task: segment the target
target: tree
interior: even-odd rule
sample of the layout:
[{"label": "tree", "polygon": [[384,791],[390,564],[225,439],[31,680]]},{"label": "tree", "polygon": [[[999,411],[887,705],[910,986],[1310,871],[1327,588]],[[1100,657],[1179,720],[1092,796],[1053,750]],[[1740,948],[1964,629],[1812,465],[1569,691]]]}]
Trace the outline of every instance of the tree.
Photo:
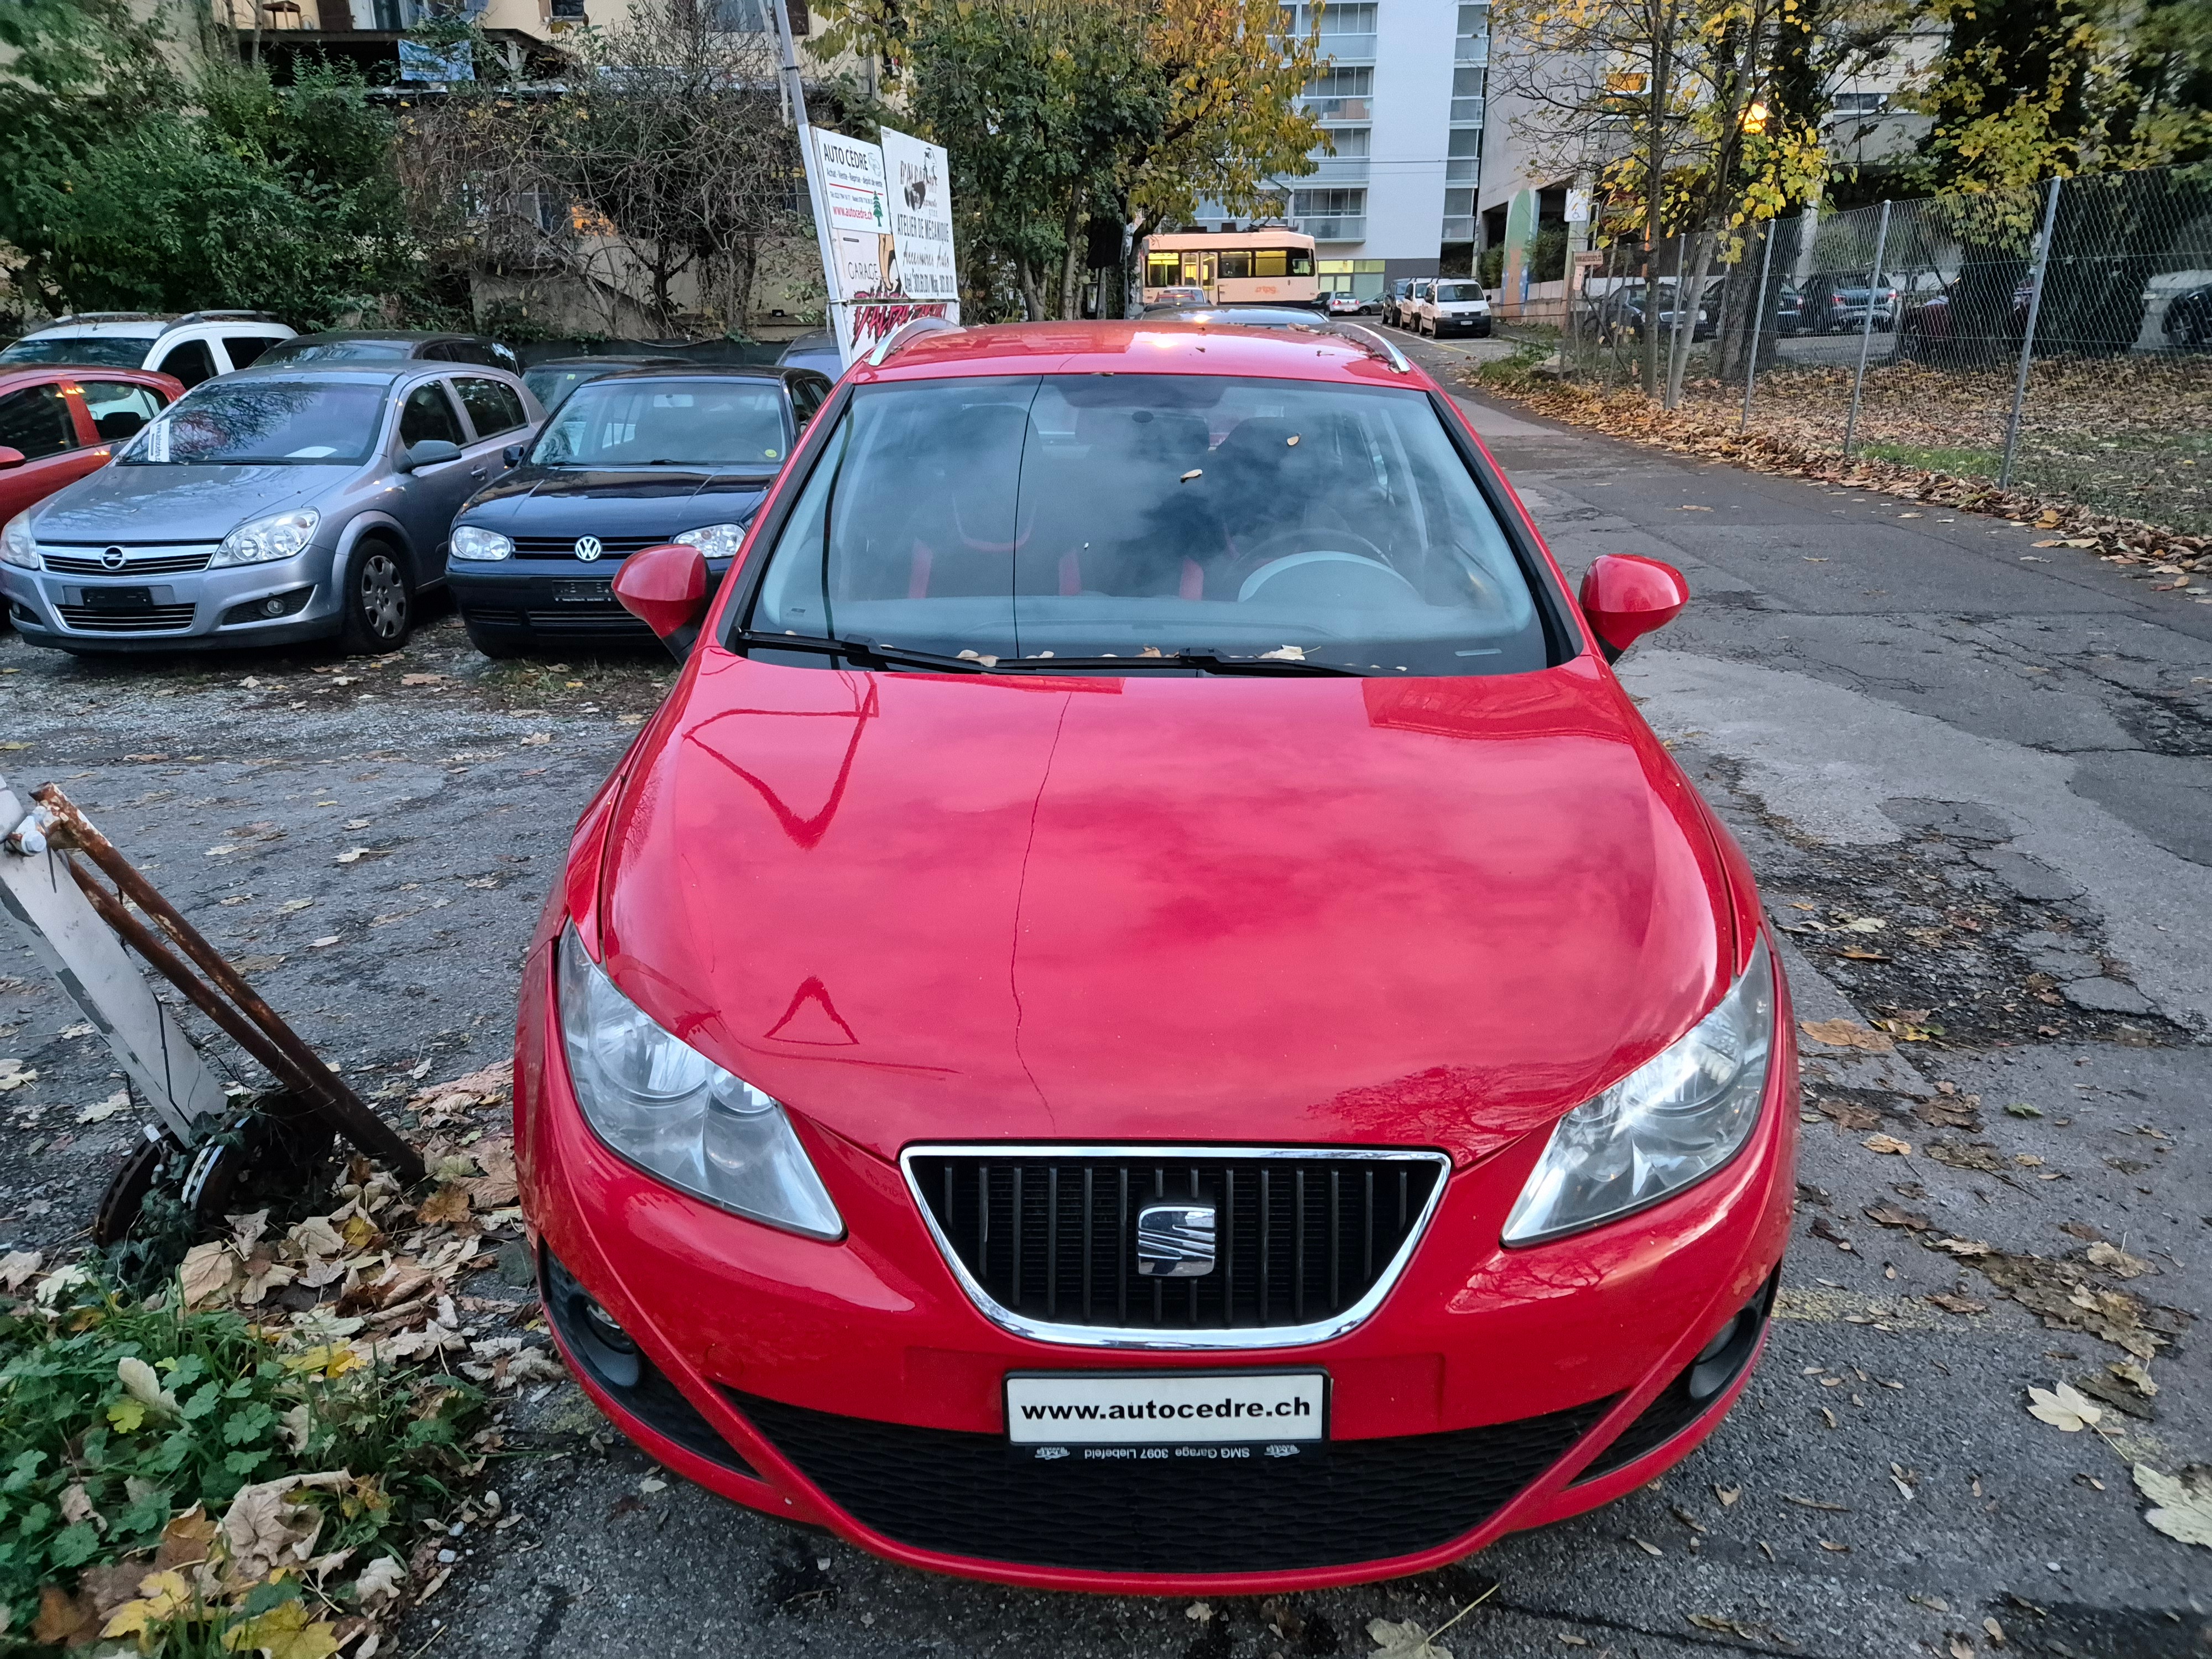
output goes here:
[{"label": "tree", "polygon": [[[890,64],[921,134],[948,148],[970,283],[988,287],[989,265],[1005,264],[1030,316],[1066,316],[1074,310],[1089,222],[1102,217],[1121,225],[1125,293],[1137,243],[1155,229],[1189,219],[1200,199],[1218,202],[1230,214],[1251,214],[1273,202],[1272,176],[1306,172],[1320,128],[1296,103],[1318,63],[1318,37],[1284,38],[1277,0],[1140,0],[1115,7],[1079,0],[829,0],[819,7],[833,21],[823,51],[860,50]],[[1057,294],[1043,280],[1057,266]]]}]

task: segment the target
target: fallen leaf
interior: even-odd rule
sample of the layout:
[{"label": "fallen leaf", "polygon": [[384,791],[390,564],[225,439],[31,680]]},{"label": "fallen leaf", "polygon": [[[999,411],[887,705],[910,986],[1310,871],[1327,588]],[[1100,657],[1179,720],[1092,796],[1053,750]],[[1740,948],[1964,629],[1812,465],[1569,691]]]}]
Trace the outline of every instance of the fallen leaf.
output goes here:
[{"label": "fallen leaf", "polygon": [[81,1125],[101,1122],[127,1109],[130,1105],[130,1095],[126,1091],[118,1091],[100,1102],[84,1108],[77,1114],[75,1121]]},{"label": "fallen leaf", "polygon": [[398,1597],[400,1585],[406,1575],[404,1565],[395,1557],[383,1556],[371,1562],[356,1580],[356,1591],[361,1605],[373,1610]]},{"label": "fallen leaf", "polygon": [[524,746],[539,746],[550,744],[552,734],[549,732],[535,732],[526,734],[520,740]]},{"label": "fallen leaf", "polygon": [[12,1294],[37,1273],[42,1260],[41,1253],[34,1251],[15,1251],[0,1257],[0,1288]]},{"label": "fallen leaf", "polygon": [[340,942],[340,935],[329,935],[309,941],[310,948],[318,949],[326,948],[335,945]]},{"label": "fallen leaf", "polygon": [[1417,1620],[1393,1621],[1378,1618],[1369,1622],[1366,1633],[1377,1644],[1377,1654],[1391,1659],[1452,1659],[1449,1649],[1431,1643],[1425,1627]]},{"label": "fallen leaf", "polygon": [[1660,1547],[1642,1539],[1631,1535],[1628,1540],[1647,1554],[1655,1557],[1661,1557],[1665,1553]]},{"label": "fallen leaf", "polygon": [[2074,1432],[2095,1425],[2102,1419],[2102,1411],[2068,1383],[2059,1382],[2053,1390],[2029,1388],[2029,1414],[2066,1432]]},{"label": "fallen leaf", "polygon": [[1927,1295],[1923,1299],[1948,1312],[1960,1315],[1984,1314],[1988,1311],[1987,1304],[1972,1297],[1955,1293],[1938,1292]]},{"label": "fallen leaf", "polygon": [[314,901],[311,898],[301,898],[285,902],[277,907],[280,913],[295,912],[310,907]]},{"label": "fallen leaf", "polygon": [[335,861],[340,865],[349,865],[366,857],[380,857],[384,855],[385,850],[362,847],[355,847],[339,854]]},{"label": "fallen leaf", "polygon": [[188,1251],[180,1267],[180,1279],[186,1310],[196,1310],[213,1305],[223,1299],[239,1278],[237,1258],[227,1245],[219,1242],[197,1245]]},{"label": "fallen leaf", "polygon": [[1886,1133],[1877,1133],[1866,1138],[1862,1144],[1869,1150],[1878,1154],[1910,1156],[1913,1150],[1909,1143]]},{"label": "fallen leaf", "polygon": [[2136,1463],[2131,1471],[2136,1486],[2154,1505],[2143,1517],[2155,1529],[2181,1542],[2212,1548],[2212,1468],[2199,1464],[2185,1469],[2179,1478],[2168,1476],[2144,1464]]},{"label": "fallen leaf", "polygon": [[1925,1213],[1907,1210],[1893,1202],[1885,1201],[1865,1208],[1863,1213],[1870,1219],[1881,1225],[1917,1231],[1930,1231],[1934,1225],[1932,1219]]},{"label": "fallen leaf", "polygon": [[328,1621],[311,1621],[305,1601],[290,1600],[224,1631],[223,1647],[232,1652],[262,1654],[267,1659],[329,1659],[338,1651],[335,1626]]},{"label": "fallen leaf", "polygon": [[2136,1394],[2144,1398],[2154,1397],[2159,1391],[2159,1387],[2142,1365],[2132,1360],[2109,1363],[2106,1366],[2107,1372],[2135,1390]]},{"label": "fallen leaf", "polygon": [[1816,1102],[1816,1109],[1843,1129],[1854,1132],[1877,1127],[1883,1120],[1881,1114],[1874,1109],[1856,1103],[1823,1097]]},{"label": "fallen leaf", "polygon": [[451,1182],[441,1186],[418,1210],[417,1218],[426,1225],[459,1226],[468,1219],[470,1210],[470,1194],[467,1188],[459,1183]]},{"label": "fallen leaf", "polygon": [[2125,1251],[2109,1243],[2101,1241],[2090,1244],[2086,1259],[2092,1264],[2125,1279],[2131,1279],[2155,1271],[2151,1261]]},{"label": "fallen leaf", "polygon": [[217,1524],[207,1516],[203,1507],[196,1504],[191,1510],[173,1517],[162,1531],[154,1565],[157,1571],[199,1565],[210,1559],[219,1529]]},{"label": "fallen leaf", "polygon": [[1712,1489],[1716,1497],[1724,1508],[1733,1506],[1742,1496],[1741,1487],[1715,1485]]},{"label": "fallen leaf", "polygon": [[401,677],[400,683],[403,687],[411,687],[436,684],[442,682],[447,677],[434,672],[406,673]]},{"label": "fallen leaf", "polygon": [[0,1092],[6,1092],[26,1085],[36,1080],[39,1075],[35,1068],[26,1068],[19,1059],[0,1059]]},{"label": "fallen leaf", "polygon": [[118,1362],[118,1376],[130,1397],[150,1409],[173,1415],[179,1411],[179,1404],[174,1394],[161,1386],[158,1373],[145,1360],[134,1357],[125,1357]]},{"label": "fallen leaf", "polygon": [[1894,1039],[1852,1018],[1838,1018],[1823,1021],[1800,1021],[1800,1030],[1814,1042],[1828,1047],[1851,1048],[1874,1053],[1893,1053]]}]

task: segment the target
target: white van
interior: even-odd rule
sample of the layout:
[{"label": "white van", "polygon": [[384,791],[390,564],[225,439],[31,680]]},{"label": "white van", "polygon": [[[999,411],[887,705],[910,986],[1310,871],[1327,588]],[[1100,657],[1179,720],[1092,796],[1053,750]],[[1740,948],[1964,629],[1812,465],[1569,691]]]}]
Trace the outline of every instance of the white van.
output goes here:
[{"label": "white van", "polygon": [[150,369],[170,374],[189,388],[216,376],[248,367],[271,345],[295,336],[295,331],[264,313],[242,310],[204,310],[177,317],[139,313],[91,313],[73,314],[30,331],[0,350],[0,363],[57,363]]},{"label": "white van", "polygon": [[1458,332],[1486,337],[1492,331],[1492,312],[1482,284],[1472,278],[1442,278],[1424,283],[1415,290],[1418,297],[1406,307],[1413,331],[1435,337]]}]

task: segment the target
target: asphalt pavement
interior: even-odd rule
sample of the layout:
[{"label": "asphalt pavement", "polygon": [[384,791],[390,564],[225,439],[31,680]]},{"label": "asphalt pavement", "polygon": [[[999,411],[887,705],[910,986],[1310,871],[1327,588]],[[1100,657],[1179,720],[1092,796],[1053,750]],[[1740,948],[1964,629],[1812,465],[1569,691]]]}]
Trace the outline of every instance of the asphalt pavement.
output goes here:
[{"label": "asphalt pavement", "polygon": [[[662,1478],[565,1387],[521,1409],[526,1452],[493,1471],[514,1525],[454,1540],[458,1571],[395,1645],[460,1656],[1065,1654],[1235,1659],[1367,1655],[1375,1618],[1439,1625],[1481,1598],[1440,1642],[1460,1658],[1578,1654],[1664,1659],[1722,1650],[1848,1659],[2020,1653],[2110,1659],[2212,1656],[2212,1554],[2153,1531],[2128,1470],[2212,1462],[2212,1382],[2201,1334],[2212,1247],[2212,1156],[2202,1118],[2212,1071],[2212,609],[2148,587],[2019,526],[1638,448],[1469,401],[1470,412],[1571,572],[1603,551],[1648,554],[1682,568],[1696,596],[1681,620],[1623,659],[1626,684],[1747,849],[1778,926],[1807,1036],[1798,1231],[1766,1356],[1744,1400],[1708,1444],[1660,1483],[1607,1509],[1417,1579],[1266,1601],[1040,1595],[912,1573]],[[381,667],[320,654],[85,664],[0,639],[0,770],[16,788],[58,780],[365,1091],[395,1107],[420,1080],[459,1075],[507,1052],[515,963],[580,808],[666,683],[660,662],[486,665],[445,619]],[[118,1084],[24,951],[0,939],[0,1050],[40,1075],[0,1097],[0,1249],[61,1244],[82,1227],[131,1120],[76,1121]],[[2027,1388],[2081,1387],[2103,1417],[2071,1433],[2029,1415]],[[1447,370],[1484,348],[1409,346]]]}]

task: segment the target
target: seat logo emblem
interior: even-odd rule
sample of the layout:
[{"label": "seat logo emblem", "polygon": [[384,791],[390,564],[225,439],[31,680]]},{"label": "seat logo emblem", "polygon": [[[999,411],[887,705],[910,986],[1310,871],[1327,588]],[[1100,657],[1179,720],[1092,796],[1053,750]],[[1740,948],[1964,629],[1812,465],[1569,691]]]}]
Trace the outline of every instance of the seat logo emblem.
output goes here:
[{"label": "seat logo emblem", "polygon": [[100,556],[100,562],[104,568],[112,570],[121,569],[126,562],[126,557],[122,549],[114,545],[105,549]]},{"label": "seat logo emblem", "polygon": [[1197,1277],[1210,1273],[1215,1266],[1216,1209],[1212,1204],[1201,1202],[1152,1203],[1141,1207],[1138,1217],[1137,1249],[1139,1274],[1146,1277]]},{"label": "seat logo emblem", "polygon": [[574,544],[573,552],[578,559],[587,562],[594,561],[600,557],[604,550],[603,542],[596,537],[586,535],[578,538]]}]

